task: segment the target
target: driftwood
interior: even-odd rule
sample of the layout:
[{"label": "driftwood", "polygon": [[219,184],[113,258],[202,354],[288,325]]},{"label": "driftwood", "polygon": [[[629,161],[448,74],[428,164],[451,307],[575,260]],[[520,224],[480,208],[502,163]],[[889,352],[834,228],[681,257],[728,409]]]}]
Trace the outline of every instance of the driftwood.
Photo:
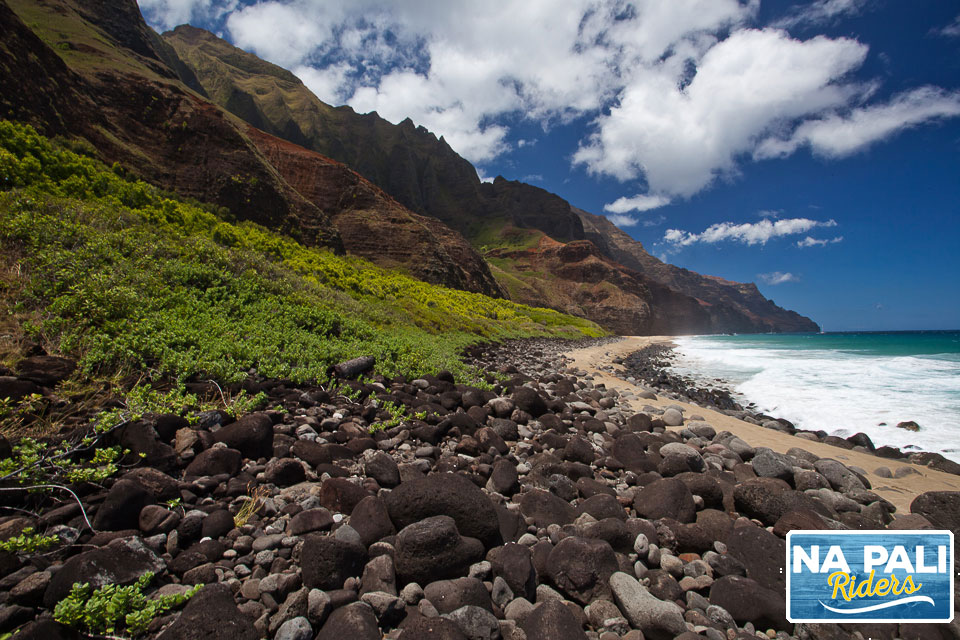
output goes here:
[{"label": "driftwood", "polygon": [[372,370],[375,364],[375,358],[372,356],[362,356],[335,365],[330,369],[330,373],[338,378],[347,379],[352,379],[368,371]]}]

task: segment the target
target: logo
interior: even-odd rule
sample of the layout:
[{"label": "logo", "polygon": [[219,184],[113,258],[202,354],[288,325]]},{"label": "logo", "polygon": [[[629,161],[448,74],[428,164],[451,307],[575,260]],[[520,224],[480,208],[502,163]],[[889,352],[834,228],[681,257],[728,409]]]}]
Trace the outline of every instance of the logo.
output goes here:
[{"label": "logo", "polygon": [[953,618],[953,582],[954,578],[953,533],[949,531],[802,531],[789,531],[786,538],[786,607],[788,620],[792,622],[950,622]]}]

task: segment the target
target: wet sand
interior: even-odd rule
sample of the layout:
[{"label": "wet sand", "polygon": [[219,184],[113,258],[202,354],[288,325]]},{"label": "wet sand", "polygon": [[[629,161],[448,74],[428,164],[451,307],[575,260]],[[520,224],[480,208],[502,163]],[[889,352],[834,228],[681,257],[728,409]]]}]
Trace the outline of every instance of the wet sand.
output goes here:
[{"label": "wet sand", "polygon": [[[658,394],[658,400],[641,399],[622,402],[625,406],[637,411],[646,405],[661,407],[676,405],[683,407],[685,416],[700,415],[717,430],[726,430],[738,436],[754,447],[764,446],[782,453],[793,447],[799,447],[824,458],[830,458],[865,469],[874,491],[896,506],[898,514],[909,513],[909,505],[916,496],[928,491],[960,491],[960,477],[903,461],[887,459],[822,443],[807,440],[749,423],[710,409],[677,401]],[[671,342],[671,337],[657,336],[647,337],[629,336],[618,342],[571,351],[566,354],[576,368],[585,370],[593,375],[594,382],[619,391],[645,389],[640,385],[635,385],[614,376],[600,368],[613,365],[614,358],[626,356],[650,344]],[[879,467],[886,467],[894,472],[899,466],[910,466],[918,472],[901,478],[882,478],[873,472]],[[676,431],[684,427],[670,427]]]}]

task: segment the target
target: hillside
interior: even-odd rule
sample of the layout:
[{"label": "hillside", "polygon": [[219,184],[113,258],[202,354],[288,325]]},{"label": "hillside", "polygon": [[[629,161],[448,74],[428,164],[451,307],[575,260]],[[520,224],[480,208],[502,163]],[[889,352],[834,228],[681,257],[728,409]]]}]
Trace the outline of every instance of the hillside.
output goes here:
[{"label": "hillside", "polygon": [[713,276],[707,276],[663,262],[648,253],[643,246],[613,224],[605,217],[578,210],[578,214],[583,224],[585,235],[614,260],[675,291],[681,291],[701,302],[704,310],[709,317],[709,329],[703,333],[738,332],[742,333],[801,332],[819,331],[819,327],[809,319],[793,311],[783,309],[762,295],[755,284],[734,282]]},{"label": "hillside", "polygon": [[261,375],[300,381],[325,379],[330,366],[357,356],[375,356],[377,370],[384,375],[421,375],[446,370],[467,376],[458,354],[465,346],[483,340],[544,335],[574,337],[604,333],[588,321],[477,294],[430,285],[359,259],[335,255],[328,250],[307,247],[256,224],[227,222],[222,209],[186,202],[68,148],[50,142],[28,127],[0,120],[0,268],[11,277],[0,290],[0,307],[6,324],[0,358],[11,366],[33,348],[75,358],[82,377],[128,375],[157,380],[211,378],[230,382],[244,380],[252,369]]},{"label": "hillside", "polygon": [[[414,211],[442,220],[465,235],[491,262],[499,282],[515,299],[534,304],[545,303],[589,317],[615,330],[630,333],[645,333],[652,329],[651,315],[661,318],[656,324],[665,333],[817,331],[817,324],[764,298],[753,284],[736,283],[698,274],[662,263],[604,218],[583,212],[555,194],[527,184],[498,177],[493,183],[480,183],[473,167],[433,134],[407,120],[395,126],[373,113],[360,116],[348,107],[332,107],[317,99],[296,76],[233,46],[205,30],[184,25],[162,35],[194,73],[214,101],[255,126],[346,163]],[[616,277],[604,286],[610,295],[597,297],[595,292],[575,304],[552,278],[539,278],[529,261],[551,262],[551,256],[534,257],[541,233],[558,242],[590,241],[608,263],[618,263],[615,272],[632,271],[627,289],[621,289]],[[613,300],[624,308],[611,316]],[[591,289],[589,280],[571,285]],[[525,244],[523,253],[513,253],[518,243]]]},{"label": "hillside", "polygon": [[[91,143],[105,163],[118,162],[149,182],[188,197],[226,207],[236,219],[256,221],[311,245],[326,246],[369,258],[433,283],[499,296],[503,294],[482,259],[459,234],[436,221],[420,218],[346,167],[321,156],[300,154],[300,175],[289,173],[292,165],[274,166],[263,148],[263,134],[209,101],[192,72],[180,61],[175,52],[145,25],[133,1],[119,3],[120,9],[65,0],[38,5],[20,0],[0,6],[0,24],[5,35],[0,43],[0,65],[10,71],[0,78],[0,116],[27,120],[46,133],[80,137]],[[354,224],[342,235],[337,225],[360,218],[379,230],[379,237],[358,233]],[[383,240],[378,251],[371,251],[370,241]],[[323,169],[303,171],[304,162]]]}]

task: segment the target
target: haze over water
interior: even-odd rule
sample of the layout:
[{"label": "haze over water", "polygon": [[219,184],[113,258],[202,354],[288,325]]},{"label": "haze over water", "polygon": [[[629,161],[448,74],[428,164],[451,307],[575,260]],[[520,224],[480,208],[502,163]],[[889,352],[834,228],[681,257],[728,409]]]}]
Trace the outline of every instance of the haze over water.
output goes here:
[{"label": "haze over water", "polygon": [[[741,404],[755,403],[755,409],[792,422],[800,429],[821,430],[844,437],[863,431],[879,446],[886,444],[910,451],[934,451],[960,463],[960,331],[931,331],[927,332],[876,332],[766,335],[700,336],[676,338],[676,357],[672,371],[723,386],[741,396]],[[918,433],[895,427],[898,422],[913,420],[921,426]],[[727,384],[716,383],[717,377]]]}]

